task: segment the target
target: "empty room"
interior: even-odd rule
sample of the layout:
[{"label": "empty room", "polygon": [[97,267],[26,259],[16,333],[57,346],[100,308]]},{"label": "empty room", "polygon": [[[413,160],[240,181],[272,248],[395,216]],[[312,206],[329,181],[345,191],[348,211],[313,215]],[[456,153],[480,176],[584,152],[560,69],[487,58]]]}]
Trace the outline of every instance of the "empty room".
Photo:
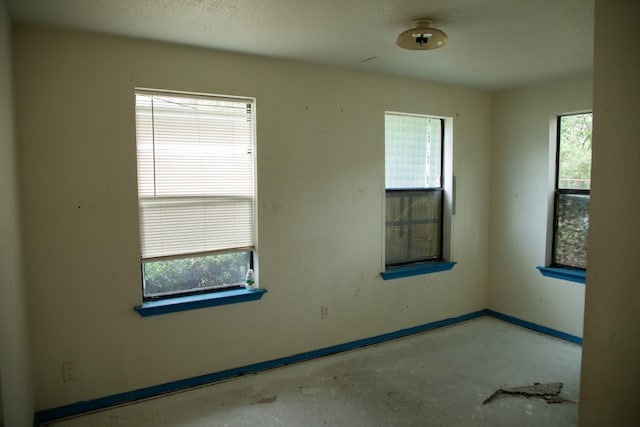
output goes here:
[{"label": "empty room", "polygon": [[442,426],[637,426],[635,385],[640,379],[640,292],[637,212],[640,207],[639,30],[640,4],[633,0],[520,0],[292,1],[0,0],[0,426],[294,426]]}]

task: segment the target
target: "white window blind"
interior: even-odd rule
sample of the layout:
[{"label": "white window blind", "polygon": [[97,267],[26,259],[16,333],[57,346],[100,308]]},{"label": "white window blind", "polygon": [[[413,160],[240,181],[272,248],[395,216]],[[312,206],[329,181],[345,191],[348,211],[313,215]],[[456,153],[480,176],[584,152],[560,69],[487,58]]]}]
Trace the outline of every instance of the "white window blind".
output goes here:
[{"label": "white window blind", "polygon": [[142,258],[146,260],[185,255],[221,252],[254,248],[254,209],[255,191],[254,168],[255,149],[254,145],[255,99],[247,99],[141,91],[136,91],[136,109],[138,180]]},{"label": "white window blind", "polygon": [[390,189],[441,188],[442,138],[443,123],[441,119],[429,117],[397,113],[385,113],[385,188]]}]

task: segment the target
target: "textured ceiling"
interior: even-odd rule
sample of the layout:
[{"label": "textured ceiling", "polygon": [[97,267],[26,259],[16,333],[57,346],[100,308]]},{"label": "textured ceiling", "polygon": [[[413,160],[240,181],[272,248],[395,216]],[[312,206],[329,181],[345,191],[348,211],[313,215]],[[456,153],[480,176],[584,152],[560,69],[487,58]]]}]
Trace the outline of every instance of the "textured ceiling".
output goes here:
[{"label": "textured ceiling", "polygon": [[[472,86],[487,89],[502,89],[557,77],[587,73],[592,70],[594,0],[271,0],[5,0],[13,22],[122,35],[337,66],[356,70]],[[449,37],[449,43],[442,49],[427,51],[405,51],[395,45],[396,35],[412,26],[412,19],[431,16],[434,26],[444,30]]]}]

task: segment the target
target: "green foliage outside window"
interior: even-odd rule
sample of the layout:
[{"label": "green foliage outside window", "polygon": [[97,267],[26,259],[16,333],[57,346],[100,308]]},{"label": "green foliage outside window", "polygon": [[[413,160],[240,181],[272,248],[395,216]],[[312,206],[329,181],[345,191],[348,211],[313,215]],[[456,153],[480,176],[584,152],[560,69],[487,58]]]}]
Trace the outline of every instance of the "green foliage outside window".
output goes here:
[{"label": "green foliage outside window", "polygon": [[144,262],[144,296],[150,297],[177,292],[206,290],[244,284],[246,273],[249,267],[250,259],[250,252],[238,252],[224,254],[178,259]]},{"label": "green foliage outside window", "polygon": [[561,116],[560,137],[559,179],[558,188],[565,189],[590,189],[591,171],[592,133],[592,113]]}]

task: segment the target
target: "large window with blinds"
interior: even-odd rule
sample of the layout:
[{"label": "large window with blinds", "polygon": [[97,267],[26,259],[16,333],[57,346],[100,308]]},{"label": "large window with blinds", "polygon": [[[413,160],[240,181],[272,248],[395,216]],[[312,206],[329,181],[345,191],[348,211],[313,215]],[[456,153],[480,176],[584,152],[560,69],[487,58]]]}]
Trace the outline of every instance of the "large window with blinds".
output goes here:
[{"label": "large window with blinds", "polygon": [[136,90],[135,99],[141,256],[143,276],[143,297],[147,300],[233,288],[243,284],[248,270],[253,268],[253,253],[255,245],[255,99],[147,90]]},{"label": "large window with blinds", "polygon": [[385,267],[391,267],[429,261],[437,261],[443,259],[443,200],[444,192],[442,176],[443,157],[444,120],[440,118],[400,113],[385,113],[385,184],[386,192],[385,215]]}]

